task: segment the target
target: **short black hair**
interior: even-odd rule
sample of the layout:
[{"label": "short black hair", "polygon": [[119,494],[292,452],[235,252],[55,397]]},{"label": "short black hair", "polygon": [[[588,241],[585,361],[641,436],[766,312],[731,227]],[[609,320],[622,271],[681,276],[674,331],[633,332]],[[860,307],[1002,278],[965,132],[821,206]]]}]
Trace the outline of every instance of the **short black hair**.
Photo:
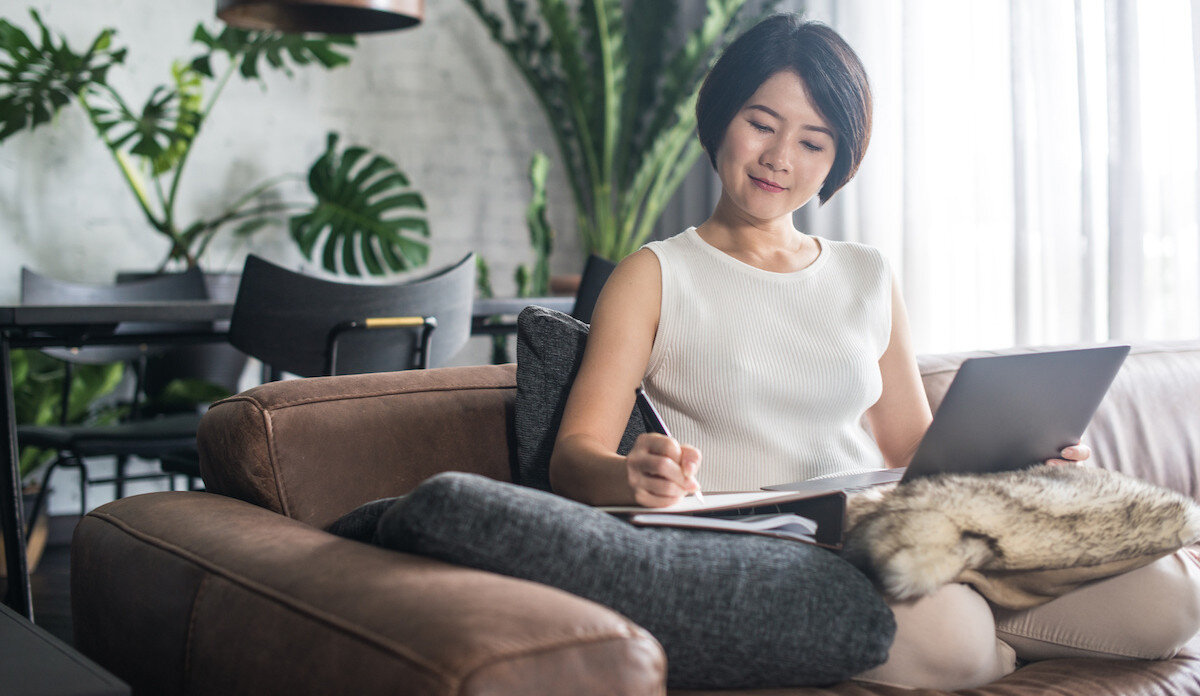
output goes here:
[{"label": "short black hair", "polygon": [[872,97],[865,69],[853,49],[831,28],[819,22],[806,21],[796,14],[778,14],[767,18],[747,31],[731,43],[706,77],[699,93],[696,109],[698,134],[712,164],[716,169],[716,155],[730,122],[758,88],[769,78],[782,71],[794,72],[801,78],[814,105],[835,130],[836,156],[829,174],[818,195],[822,204],[852,178],[863,158],[870,138],[872,121]]}]

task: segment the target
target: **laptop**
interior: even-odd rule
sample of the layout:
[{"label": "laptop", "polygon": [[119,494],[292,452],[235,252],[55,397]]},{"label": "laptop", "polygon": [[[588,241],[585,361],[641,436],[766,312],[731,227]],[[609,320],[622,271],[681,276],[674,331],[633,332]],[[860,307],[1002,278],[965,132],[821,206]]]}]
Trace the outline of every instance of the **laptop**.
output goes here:
[{"label": "laptop", "polygon": [[1078,442],[1130,350],[1129,345],[1112,345],[1089,348],[964,359],[908,468],[868,471],[769,486],[765,490],[791,491],[852,490],[898,481],[902,483],[927,476],[945,473],[991,473],[1026,468],[1060,456],[1062,448]]}]

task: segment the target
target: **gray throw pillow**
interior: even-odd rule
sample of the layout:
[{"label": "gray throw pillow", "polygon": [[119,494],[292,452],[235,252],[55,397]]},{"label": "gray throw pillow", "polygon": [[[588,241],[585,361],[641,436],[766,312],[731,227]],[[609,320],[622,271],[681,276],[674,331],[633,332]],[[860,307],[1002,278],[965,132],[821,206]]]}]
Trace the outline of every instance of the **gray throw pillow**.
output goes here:
[{"label": "gray throw pillow", "polygon": [[554,586],[611,608],[648,630],[662,644],[668,659],[668,687],[682,689],[757,688],[831,684],[885,662],[896,625],[890,610],[862,573],[830,551],[802,543],[752,535],[704,531],[636,527],[596,509],[558,496],[466,473],[452,472],[433,476],[387,510],[380,519],[374,541],[381,546]]},{"label": "gray throw pillow", "polygon": [[350,511],[326,527],[326,531],[338,536],[370,544],[374,538],[379,520],[388,509],[404,496],[397,496],[379,499],[366,503]]},{"label": "gray throw pillow", "polygon": [[[546,491],[550,491],[549,462],[568,395],[581,361],[589,329],[588,325],[560,312],[537,306],[529,306],[518,315],[516,393],[514,421],[517,450],[517,470],[513,475],[516,483]],[[631,416],[617,452],[625,454],[630,450],[639,435],[645,432],[645,426],[635,412]]]}]

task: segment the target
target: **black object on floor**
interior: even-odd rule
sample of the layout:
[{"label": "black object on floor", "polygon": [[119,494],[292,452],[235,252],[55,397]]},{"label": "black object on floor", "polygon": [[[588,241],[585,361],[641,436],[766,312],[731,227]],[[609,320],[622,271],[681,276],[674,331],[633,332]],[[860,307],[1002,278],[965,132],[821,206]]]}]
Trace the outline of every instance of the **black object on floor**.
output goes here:
[{"label": "black object on floor", "polygon": [[0,654],[5,656],[0,662],[0,681],[5,693],[14,696],[25,694],[44,696],[128,696],[131,692],[128,686],[62,642],[0,603]]}]

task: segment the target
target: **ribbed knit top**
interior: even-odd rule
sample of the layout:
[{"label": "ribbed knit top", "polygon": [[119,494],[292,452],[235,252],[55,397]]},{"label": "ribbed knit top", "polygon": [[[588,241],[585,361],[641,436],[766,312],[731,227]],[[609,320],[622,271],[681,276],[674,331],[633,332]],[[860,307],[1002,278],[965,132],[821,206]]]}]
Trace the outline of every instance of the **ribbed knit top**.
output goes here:
[{"label": "ribbed knit top", "polygon": [[878,249],[855,243],[819,239],[820,253],[813,263],[797,272],[775,273],[746,264],[706,243],[693,227],[676,236],[646,245],[658,258],[662,272],[662,301],[659,322],[644,385],[676,439],[698,447],[703,455],[699,478],[705,491],[753,490],[762,486],[883,466],[879,450],[860,424],[863,413],[881,396],[881,378],[878,362],[888,344],[891,318],[890,269]]}]

